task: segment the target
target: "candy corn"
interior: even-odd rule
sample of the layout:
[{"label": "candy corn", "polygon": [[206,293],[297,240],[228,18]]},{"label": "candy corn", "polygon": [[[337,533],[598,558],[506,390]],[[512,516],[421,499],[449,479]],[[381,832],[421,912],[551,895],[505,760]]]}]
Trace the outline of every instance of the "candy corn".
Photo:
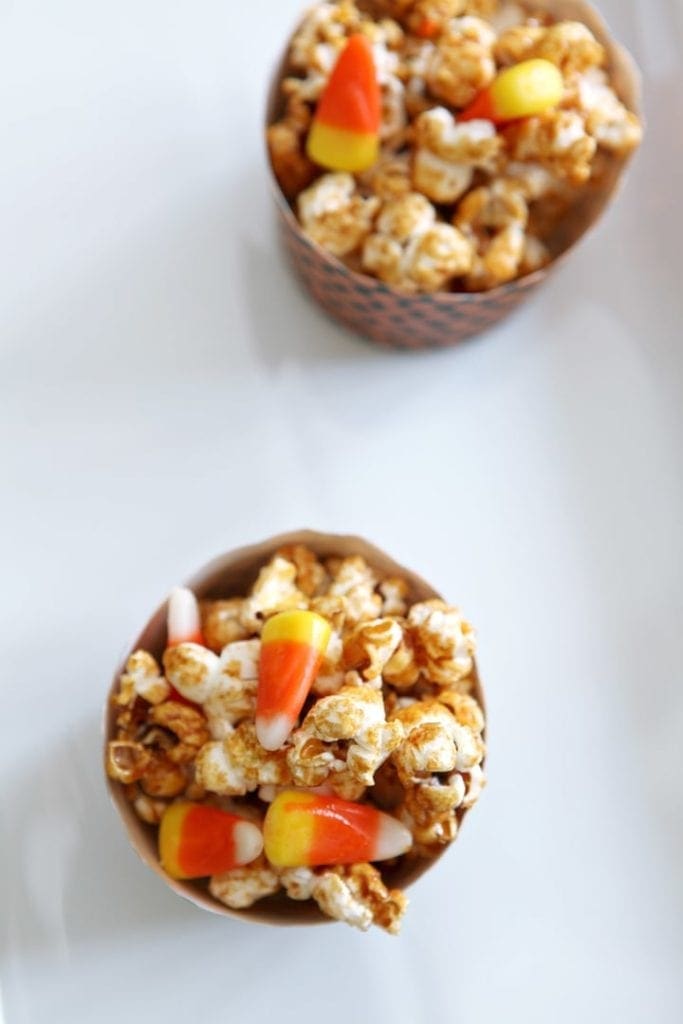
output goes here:
[{"label": "candy corn", "polygon": [[[167,612],[167,649],[178,646],[183,643],[190,642],[204,645],[204,640],[202,634],[199,607],[196,597],[192,591],[184,587],[175,587],[169,596]],[[195,706],[193,702],[181,694],[171,683],[169,699],[190,706]]]},{"label": "candy corn", "polygon": [[167,647],[173,647],[185,642],[204,643],[201,631],[200,616],[197,600],[193,592],[186,587],[176,587],[172,591],[168,601],[167,620]]},{"label": "candy corn", "polygon": [[410,831],[398,820],[370,806],[350,802],[336,797],[292,790],[288,790],[278,795],[268,809],[264,824],[264,847],[267,858],[276,867],[316,866],[330,864],[346,864],[388,859],[405,853],[413,843]]},{"label": "candy corn", "polygon": [[499,73],[490,86],[479,94],[469,106],[458,115],[458,121],[477,119],[486,119],[498,124],[539,114],[556,106],[562,98],[564,87],[561,73],[555,65],[545,59],[532,59],[513,66]]},{"label": "candy corn", "polygon": [[371,45],[364,35],[356,34],[351,36],[339,57],[319,102],[307,142],[307,152],[310,159],[321,166],[334,171],[360,172],[372,166],[378,158],[381,117],[381,98]]},{"label": "candy corn", "polygon": [[169,806],[163,816],[159,830],[159,853],[162,866],[168,874],[177,879],[198,878],[220,873],[250,862],[260,855],[263,847],[263,839],[259,828],[247,821],[217,808],[188,802],[179,802]]},{"label": "candy corn", "polygon": [[262,630],[255,726],[259,742],[266,750],[277,750],[282,746],[293,728],[320,667],[331,633],[330,625],[323,617],[313,612],[295,610],[280,613],[267,620]]}]

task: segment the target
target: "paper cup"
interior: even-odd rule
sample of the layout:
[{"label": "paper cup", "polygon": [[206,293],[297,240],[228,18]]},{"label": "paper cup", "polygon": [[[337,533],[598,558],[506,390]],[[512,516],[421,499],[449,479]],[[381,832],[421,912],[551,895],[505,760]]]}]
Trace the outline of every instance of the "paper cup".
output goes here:
[{"label": "paper cup", "polygon": [[[309,293],[330,316],[377,344],[385,347],[410,350],[448,347],[484,331],[509,315],[541,284],[558,263],[598,221],[617,192],[619,183],[630,158],[630,154],[622,158],[612,156],[599,182],[581,186],[582,197],[553,237],[554,258],[548,266],[489,291],[468,293],[452,292],[406,295],[369,276],[351,270],[342,262],[322,249],[305,235],[271,171],[271,181],[282,241],[293,268]],[[603,19],[594,8],[583,0],[536,0],[530,7],[535,11],[548,11],[555,19],[583,21],[606,48],[609,58],[609,70],[616,92],[629,109],[640,114],[640,75],[631,55],[613,39]],[[270,125],[279,119],[282,109],[280,84],[287,71],[289,42],[270,85],[266,123]]]},{"label": "paper cup", "polygon": [[[304,544],[321,557],[359,554],[381,574],[402,576],[409,582],[411,602],[441,597],[435,590],[415,573],[399,564],[378,548],[361,537],[318,533],[306,530],[272,537],[260,543],[234,550],[215,559],[192,576],[186,583],[200,599],[245,595],[255,580],[259,569],[281,547],[292,544]],[[210,895],[207,880],[184,881],[171,878],[160,866],[157,850],[157,828],[141,821],[125,796],[123,785],[106,777],[109,792],[133,847],[142,860],[178,894],[205,910],[226,916],[275,925],[294,925],[328,923],[333,920],[322,914],[312,901],[296,902],[282,893],[261,900],[246,910],[232,910]],[[115,738],[115,710],[112,699],[118,690],[120,676],[131,653],[140,648],[150,651],[159,661],[166,645],[166,604],[165,600],[151,617],[115,671],[108,696],[104,716],[104,758],[108,741]],[[448,847],[444,847],[432,857],[413,858],[408,855],[400,860],[396,867],[380,869],[387,885],[405,889],[434,864]],[[475,666],[473,695],[484,710],[483,694]]]}]

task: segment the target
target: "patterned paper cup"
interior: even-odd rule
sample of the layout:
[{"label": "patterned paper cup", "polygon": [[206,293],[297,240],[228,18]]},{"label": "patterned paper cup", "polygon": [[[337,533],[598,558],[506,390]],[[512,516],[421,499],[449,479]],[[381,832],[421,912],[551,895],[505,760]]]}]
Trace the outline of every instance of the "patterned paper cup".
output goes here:
[{"label": "patterned paper cup", "polygon": [[[260,567],[285,545],[304,544],[321,557],[359,554],[382,575],[401,576],[409,583],[411,603],[441,596],[415,573],[399,564],[381,550],[361,537],[321,533],[305,530],[272,537],[260,543],[226,553],[199,570],[186,584],[200,598],[214,598],[245,594],[256,578]],[[123,785],[106,777],[109,793],[135,851],[147,866],[178,894],[205,910],[222,915],[273,925],[293,925],[329,923],[332,919],[322,914],[312,901],[296,902],[281,894],[262,899],[246,910],[232,910],[212,897],[206,880],[182,881],[171,878],[160,865],[157,849],[157,828],[140,820],[125,795]],[[166,641],[166,605],[165,601],[153,614],[115,671],[104,710],[104,750],[105,764],[107,743],[115,736],[115,709],[112,699],[118,689],[120,675],[130,654],[140,648],[149,651],[160,661]],[[444,847],[437,855],[428,858],[403,856],[396,867],[383,869],[381,873],[388,886],[406,889],[434,864],[448,847]],[[475,683],[472,694],[485,711],[483,692],[475,667]]]},{"label": "patterned paper cup", "polygon": [[[554,268],[598,221],[616,194],[630,157],[610,157],[598,183],[582,186],[582,196],[553,238],[554,260],[544,268],[486,292],[442,292],[413,295],[406,295],[369,276],[354,271],[314,243],[305,235],[271,171],[271,181],[282,240],[292,266],[310,294],[329,315],[361,335],[384,347],[411,350],[448,347],[484,331],[506,317],[540,286]],[[583,0],[533,0],[534,11],[546,10],[559,20],[567,19],[583,22],[604,45],[609,55],[609,69],[613,85],[621,100],[634,112],[640,113],[640,75],[631,55],[613,39],[603,19],[594,8]],[[280,84],[287,72],[289,43],[271,83],[267,108],[267,125],[278,120],[282,108]]]}]

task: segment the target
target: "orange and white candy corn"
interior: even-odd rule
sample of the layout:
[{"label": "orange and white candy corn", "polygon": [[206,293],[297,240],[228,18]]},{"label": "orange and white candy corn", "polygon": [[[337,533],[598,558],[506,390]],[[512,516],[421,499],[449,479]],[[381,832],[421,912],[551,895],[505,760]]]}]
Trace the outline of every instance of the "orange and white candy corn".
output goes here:
[{"label": "orange and white candy corn", "polygon": [[160,861],[165,871],[175,879],[199,878],[220,873],[251,862],[260,855],[263,847],[263,837],[257,826],[239,817],[214,807],[188,802],[179,802],[169,806],[162,817],[158,837]]},{"label": "orange and white candy corn", "polygon": [[348,864],[389,859],[407,852],[413,843],[411,833],[400,821],[370,806],[347,801],[337,797],[287,789],[277,796],[268,809],[264,824],[264,847],[267,858],[275,867],[293,867]]},{"label": "orange and white candy corn", "polygon": [[182,643],[189,642],[203,644],[200,615],[197,599],[192,591],[184,587],[175,587],[169,596],[167,614],[167,648],[176,646]]},{"label": "orange and white candy corn", "polygon": [[279,613],[267,620],[262,631],[255,722],[257,738],[265,749],[273,751],[282,747],[296,723],[304,703],[319,670],[331,635],[331,626],[325,618],[311,611],[293,610]]},{"label": "orange and white candy corn", "polygon": [[381,97],[371,44],[366,36],[354,33],[349,39],[339,57],[320,99],[307,141],[307,154],[312,161],[329,170],[355,173],[367,169],[375,163],[378,157],[381,120]]},{"label": "orange and white candy corn", "polygon": [[557,106],[563,96],[564,88],[562,75],[557,67],[549,61],[538,58],[519,63],[500,72],[489,86],[478,95],[470,105],[458,115],[458,122],[476,119],[484,119],[500,124],[540,114]]},{"label": "orange and white candy corn", "polygon": [[[175,587],[169,596],[167,611],[167,649],[177,647],[184,643],[204,644],[201,626],[199,606],[195,595],[190,589],[183,587]],[[195,703],[179,692],[177,688],[170,683],[172,689],[168,698],[182,704],[191,705]]]}]

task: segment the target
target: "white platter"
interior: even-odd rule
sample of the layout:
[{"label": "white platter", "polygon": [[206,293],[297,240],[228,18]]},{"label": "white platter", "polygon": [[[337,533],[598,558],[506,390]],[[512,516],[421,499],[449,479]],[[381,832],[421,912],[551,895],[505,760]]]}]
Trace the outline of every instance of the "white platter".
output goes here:
[{"label": "white platter", "polygon": [[[299,292],[277,250],[262,161],[260,123],[267,74],[299,7],[298,0],[189,3],[28,0],[0,5],[0,120],[3,142],[0,200],[1,678],[1,1019],[6,1024],[222,1021],[419,1024],[676,1023],[683,1019],[683,689],[680,684],[683,492],[681,122],[683,14],[678,0],[602,0],[603,13],[643,67],[649,133],[621,197],[599,229],[516,319],[458,350],[412,357],[378,353],[328,321]],[[100,712],[109,676],[128,640],[173,583],[223,549],[303,525],[367,535],[461,604],[478,628],[490,720],[490,785],[449,855],[415,887],[403,936],[362,935],[338,926],[282,932],[211,917],[177,899],[128,849],[100,776]]]}]

